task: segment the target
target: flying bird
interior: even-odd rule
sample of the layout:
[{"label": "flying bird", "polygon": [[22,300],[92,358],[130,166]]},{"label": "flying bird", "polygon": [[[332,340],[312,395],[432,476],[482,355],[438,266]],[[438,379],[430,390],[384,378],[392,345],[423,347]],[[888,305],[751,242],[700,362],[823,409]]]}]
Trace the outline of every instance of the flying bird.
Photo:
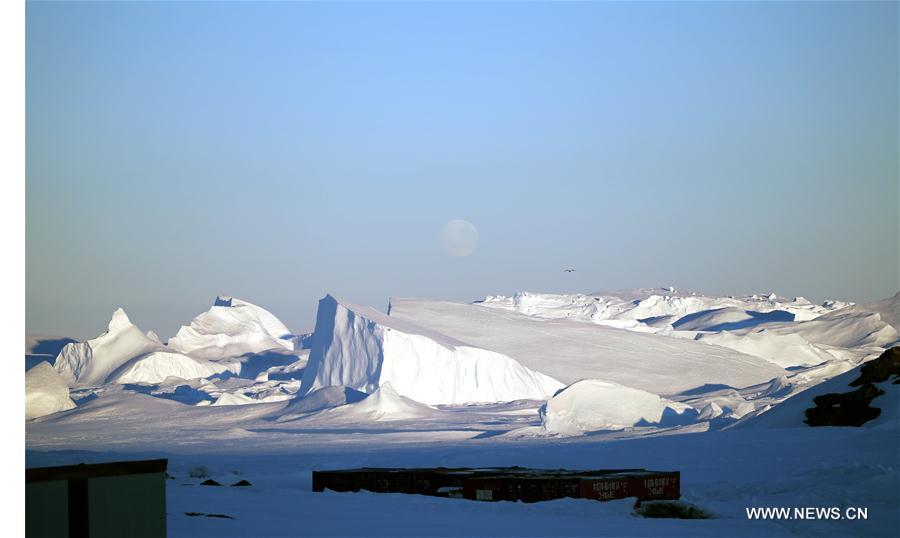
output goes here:
[{"label": "flying bird", "polygon": [[568,269],[564,269],[564,272],[570,272],[568,273],[575,272],[575,269],[570,268]]}]

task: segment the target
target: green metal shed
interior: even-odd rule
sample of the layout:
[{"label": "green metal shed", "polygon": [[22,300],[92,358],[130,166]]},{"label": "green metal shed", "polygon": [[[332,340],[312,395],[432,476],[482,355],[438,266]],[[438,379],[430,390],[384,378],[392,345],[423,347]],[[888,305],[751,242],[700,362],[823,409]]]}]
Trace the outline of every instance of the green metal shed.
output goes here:
[{"label": "green metal shed", "polygon": [[26,469],[26,538],[50,537],[95,538],[128,536],[135,537],[166,537],[166,506],[165,487],[167,459],[158,459]]}]

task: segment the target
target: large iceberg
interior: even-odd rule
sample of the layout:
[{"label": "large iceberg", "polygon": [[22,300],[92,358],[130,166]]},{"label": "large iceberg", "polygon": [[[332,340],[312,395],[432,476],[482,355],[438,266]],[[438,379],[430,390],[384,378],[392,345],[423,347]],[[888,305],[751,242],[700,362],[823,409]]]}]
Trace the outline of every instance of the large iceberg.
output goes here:
[{"label": "large iceberg", "polygon": [[510,401],[520,399],[544,399],[562,387],[561,383],[545,375],[528,369],[506,355],[474,347],[443,335],[386,315],[373,309],[340,301],[329,295],[319,301],[315,333],[312,340],[309,362],[305,372],[300,393],[305,394],[327,386],[343,386],[371,394],[388,382],[398,394],[428,404],[454,404],[480,402]]},{"label": "large iceberg", "polygon": [[766,360],[721,347],[709,346],[684,338],[672,338],[565,319],[548,319],[499,308],[486,307],[482,304],[465,304],[442,301],[391,298],[390,318],[396,322],[407,321],[478,347],[509,356],[528,368],[544,373],[568,385],[582,379],[602,379],[661,395],[676,393],[710,383],[741,387],[768,381],[785,373],[784,369]]},{"label": "large iceberg", "polygon": [[294,337],[281,321],[265,309],[240,299],[219,296],[209,310],[195,317],[188,326],[182,326],[176,335],[168,341],[168,347],[179,352],[203,359],[220,359],[275,349],[294,350]]},{"label": "large iceberg", "polygon": [[112,373],[127,362],[137,357],[159,350],[162,346],[147,336],[131,322],[123,309],[119,308],[113,314],[106,332],[91,340],[67,344],[56,358],[54,367],[69,385],[98,385],[104,383]]},{"label": "large iceberg", "polygon": [[226,366],[172,352],[156,339],[143,333],[139,328],[132,324],[123,309],[119,308],[114,312],[106,332],[89,341],[67,344],[56,358],[54,368],[69,386],[94,386],[106,383],[120,383],[159,382],[170,376],[188,379],[207,376],[226,371]]}]

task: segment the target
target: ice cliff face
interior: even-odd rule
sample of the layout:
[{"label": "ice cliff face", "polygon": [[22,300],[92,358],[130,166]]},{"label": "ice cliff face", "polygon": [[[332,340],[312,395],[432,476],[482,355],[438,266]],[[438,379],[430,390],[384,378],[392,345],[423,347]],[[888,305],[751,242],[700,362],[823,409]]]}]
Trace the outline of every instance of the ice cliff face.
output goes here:
[{"label": "ice cliff face", "polygon": [[367,393],[373,393],[388,382],[398,394],[426,404],[452,404],[547,398],[563,385],[547,376],[530,370],[505,355],[473,347],[405,321],[398,320],[369,308],[342,302],[329,295],[320,301],[309,361],[302,383],[301,395],[327,386],[344,386]]},{"label": "ice cliff face", "polygon": [[193,319],[189,326],[182,326],[176,335],[168,341],[168,347],[175,351],[203,359],[218,359],[239,356],[248,353],[256,353],[272,349],[294,350],[294,344],[289,330],[273,314],[262,308],[242,300],[229,297],[217,297],[213,307]]}]

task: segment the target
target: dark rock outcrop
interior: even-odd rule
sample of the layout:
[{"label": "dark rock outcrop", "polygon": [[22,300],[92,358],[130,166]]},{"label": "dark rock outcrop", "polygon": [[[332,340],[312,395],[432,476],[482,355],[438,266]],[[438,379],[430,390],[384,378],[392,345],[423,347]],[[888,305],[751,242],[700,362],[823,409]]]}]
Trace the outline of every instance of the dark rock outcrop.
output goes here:
[{"label": "dark rock outcrop", "polygon": [[860,369],[860,376],[848,385],[858,389],[844,393],[831,393],[818,396],[813,400],[816,406],[805,411],[806,423],[811,426],[847,426],[858,427],[878,417],[881,413],[881,409],[868,405],[876,398],[885,393],[874,384],[888,381],[894,375],[894,384],[900,383],[900,347],[895,347],[886,351],[879,357],[863,365]]}]

